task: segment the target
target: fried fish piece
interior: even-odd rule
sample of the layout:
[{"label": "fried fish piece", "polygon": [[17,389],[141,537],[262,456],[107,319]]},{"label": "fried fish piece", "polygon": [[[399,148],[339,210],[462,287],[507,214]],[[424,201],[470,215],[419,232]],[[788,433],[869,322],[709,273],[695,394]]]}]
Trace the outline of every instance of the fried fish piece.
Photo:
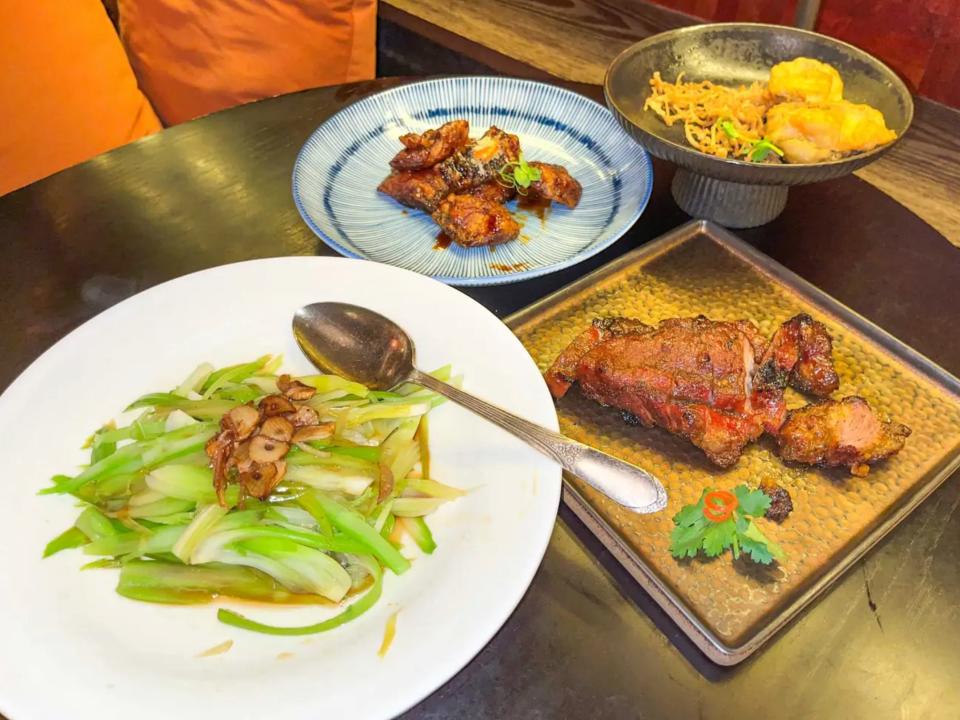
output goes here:
[{"label": "fried fish piece", "polygon": [[445,198],[433,214],[434,219],[449,238],[463,247],[471,247],[500,244],[513,240],[519,235],[520,226],[510,213],[504,206],[475,195],[465,194],[452,194]]},{"label": "fried fish piece", "polygon": [[419,170],[395,170],[379,184],[377,190],[391,197],[406,206],[431,212],[435,210],[443,198],[449,193],[449,189],[436,167]]},{"label": "fried fish piece", "polygon": [[409,133],[399,138],[404,147],[390,162],[391,167],[398,170],[411,170],[431,167],[443,161],[468,144],[469,140],[469,123],[465,120],[460,119],[448,122],[436,129],[430,129],[421,134]]},{"label": "fried fish piece", "polygon": [[534,161],[528,164],[539,170],[541,175],[540,179],[531,183],[529,191],[533,196],[561,204],[571,208],[576,207],[580,200],[582,193],[582,186],[576,179],[571,176],[565,167],[558,165]]},{"label": "fried fish piece", "polygon": [[496,179],[500,172],[507,164],[518,160],[520,151],[520,142],[517,136],[503,131],[492,125],[480,139],[458,151],[438,165],[441,175],[452,191],[460,193]]},{"label": "fried fish piece", "polygon": [[496,180],[492,180],[469,190],[464,194],[470,194],[496,203],[503,204],[513,199],[517,194],[516,189],[513,185],[509,185]]}]

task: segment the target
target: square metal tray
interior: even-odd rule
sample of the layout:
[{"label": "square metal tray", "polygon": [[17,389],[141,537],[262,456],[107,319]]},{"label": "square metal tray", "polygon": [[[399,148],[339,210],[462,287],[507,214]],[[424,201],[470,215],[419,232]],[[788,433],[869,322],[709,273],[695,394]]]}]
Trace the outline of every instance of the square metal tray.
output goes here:
[{"label": "square metal tray", "polygon": [[[556,405],[563,433],[647,468],[662,480],[670,497],[667,509],[654,515],[632,515],[574,477],[565,477],[564,500],[708,657],[722,665],[735,665],[749,656],[856,562],[960,466],[960,380],[727,231],[704,221],[693,221],[616,260],[505,320],[543,370],[595,316],[629,315],[655,325],[661,319],[702,314],[714,319],[751,319],[769,337],[780,323],[799,312],[807,312],[825,323],[834,339],[834,357],[842,385],[835,398],[855,394],[914,430],[900,454],[875,466],[865,479],[837,470],[788,466],[776,458],[768,441],[752,444],[734,467],[724,470],[712,466],[694,446],[662,430],[627,426],[616,411],[588,401],[575,388]],[[788,559],[769,568],[725,555],[712,560],[675,560],[668,551],[673,515],[685,504],[696,502],[705,485],[727,489],[743,482],[754,486],[767,477],[789,489],[796,509],[781,526],[764,520],[763,531],[784,548]],[[788,391],[789,408],[808,402],[801,395]]]}]

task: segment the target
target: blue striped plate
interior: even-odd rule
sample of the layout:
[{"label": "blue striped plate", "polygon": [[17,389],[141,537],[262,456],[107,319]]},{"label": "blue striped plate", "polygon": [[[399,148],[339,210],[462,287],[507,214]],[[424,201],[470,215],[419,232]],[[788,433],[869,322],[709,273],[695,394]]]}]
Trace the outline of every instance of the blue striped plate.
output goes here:
[{"label": "blue striped plate", "polygon": [[[299,153],[293,172],[293,196],[304,222],[327,244],[345,256],[372,260],[405,268],[454,285],[473,286],[515,282],[563,269],[597,254],[622,236],[642,214],[652,190],[652,167],[649,155],[625,134],[606,108],[576,93],[546,83],[501,77],[459,77],[425,81],[397,87],[358,101],[331,117],[312,134]],[[564,165],[583,186],[582,202],[573,210],[554,205],[543,219],[511,206],[523,226],[520,239],[495,247],[435,249],[438,228],[427,214],[404,208],[375,189],[389,171],[388,162],[401,147],[398,138],[406,132],[420,132],[458,117],[467,119],[476,138],[492,124],[519,136],[526,158]]]}]

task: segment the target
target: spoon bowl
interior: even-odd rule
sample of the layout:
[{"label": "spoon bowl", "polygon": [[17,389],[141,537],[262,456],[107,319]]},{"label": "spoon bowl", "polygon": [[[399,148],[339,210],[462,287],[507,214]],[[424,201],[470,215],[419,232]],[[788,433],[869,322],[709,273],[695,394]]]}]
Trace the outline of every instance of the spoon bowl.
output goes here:
[{"label": "spoon bowl", "polygon": [[412,341],[403,329],[384,316],[356,305],[332,302],[319,302],[302,307],[295,313],[292,325],[296,341],[307,357],[315,366],[327,372],[339,375],[360,383],[374,390],[388,390],[408,379],[414,370],[415,349]]}]

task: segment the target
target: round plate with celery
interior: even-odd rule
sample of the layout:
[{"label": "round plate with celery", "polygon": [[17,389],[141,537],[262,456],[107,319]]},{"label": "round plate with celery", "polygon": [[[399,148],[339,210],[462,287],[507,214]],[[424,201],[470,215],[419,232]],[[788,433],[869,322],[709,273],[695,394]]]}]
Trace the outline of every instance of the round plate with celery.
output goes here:
[{"label": "round plate with celery", "polygon": [[453,289],[414,273],[373,263],[333,258],[280,258],[229,265],[180,278],[137,295],[84,324],[40,357],[0,398],[0,430],[11,453],[0,566],[6,592],[0,594],[0,712],[18,720],[43,717],[100,718],[106,706],[114,716],[195,718],[280,717],[290,720],[321,717],[382,718],[400,713],[437,688],[472,658],[508,617],[531,581],[550,536],[560,495],[560,470],[507,433],[415,386],[380,393],[309,367],[288,329],[294,309],[313,301],[334,300],[368,306],[404,326],[417,345],[419,364],[531,420],[556,428],[554,408],[534,363],[506,327],[481,306]]}]

